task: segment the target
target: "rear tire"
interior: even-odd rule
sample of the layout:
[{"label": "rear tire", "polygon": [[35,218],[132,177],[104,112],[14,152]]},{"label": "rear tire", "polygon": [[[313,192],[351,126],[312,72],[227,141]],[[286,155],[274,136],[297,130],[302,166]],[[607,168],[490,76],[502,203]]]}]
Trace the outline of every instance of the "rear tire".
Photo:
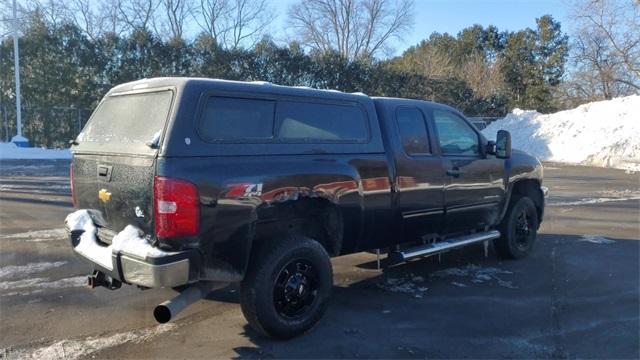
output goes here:
[{"label": "rear tire", "polygon": [[531,251],[535,242],[539,223],[537,212],[534,202],[530,198],[522,196],[513,197],[506,214],[499,227],[501,237],[494,241],[495,248],[497,252],[501,257],[511,259],[518,259],[526,257]]},{"label": "rear tire", "polygon": [[321,244],[308,238],[290,236],[285,238],[262,241],[254,250],[249,268],[241,286],[240,298],[242,311],[250,326],[262,335],[282,339],[288,339],[304,333],[315,325],[324,314],[333,285],[333,275],[329,256]]}]

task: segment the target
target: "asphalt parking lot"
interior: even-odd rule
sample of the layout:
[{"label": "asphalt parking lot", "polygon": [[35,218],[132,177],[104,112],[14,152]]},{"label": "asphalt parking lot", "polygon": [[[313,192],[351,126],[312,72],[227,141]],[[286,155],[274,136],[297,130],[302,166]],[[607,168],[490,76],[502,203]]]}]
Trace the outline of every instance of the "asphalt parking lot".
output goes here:
[{"label": "asphalt parking lot", "polygon": [[0,358],[374,358],[640,358],[640,175],[619,170],[549,164],[545,165],[545,185],[551,188],[545,218],[534,253],[522,261],[501,261],[492,252],[485,258],[480,245],[384,270],[372,268],[373,255],[365,253],[334,259],[335,287],[329,310],[318,326],[304,336],[286,342],[263,339],[249,329],[239,309],[237,287],[219,289],[181,314],[171,324],[157,325],[152,317],[152,307],[176,294],[171,290],[138,290],[128,286],[116,291],[83,288],[89,268],[73,256],[61,225],[70,211],[67,161],[4,161],[0,163]]}]

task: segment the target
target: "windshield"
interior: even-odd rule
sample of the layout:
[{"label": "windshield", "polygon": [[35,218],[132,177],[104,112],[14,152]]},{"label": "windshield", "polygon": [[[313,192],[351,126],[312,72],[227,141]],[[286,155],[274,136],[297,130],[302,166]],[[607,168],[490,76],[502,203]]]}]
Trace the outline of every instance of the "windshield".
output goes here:
[{"label": "windshield", "polygon": [[109,96],[104,99],[95,111],[77,139],[80,144],[87,143],[94,143],[98,145],[117,145],[119,150],[130,153],[132,149],[143,149],[157,146],[170,110],[173,94],[169,89],[163,91],[149,92],[133,94]]}]

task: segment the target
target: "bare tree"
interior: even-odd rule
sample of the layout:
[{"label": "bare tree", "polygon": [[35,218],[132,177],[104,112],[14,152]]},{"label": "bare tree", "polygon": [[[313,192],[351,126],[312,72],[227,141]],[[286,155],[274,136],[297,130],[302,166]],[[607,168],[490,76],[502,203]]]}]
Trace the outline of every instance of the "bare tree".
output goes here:
[{"label": "bare tree", "polygon": [[199,7],[195,8],[192,14],[195,21],[201,29],[201,30],[214,39],[219,42],[222,34],[227,32],[229,28],[225,21],[229,15],[229,0],[200,0]]},{"label": "bare tree", "polygon": [[464,80],[473,91],[476,96],[483,97],[499,94],[504,92],[505,82],[504,76],[500,70],[501,66],[501,60],[497,60],[493,62],[487,62],[482,55],[472,55],[461,65],[461,69],[458,72],[461,79]]},{"label": "bare tree", "polygon": [[67,3],[71,21],[87,35],[90,39],[95,40],[106,33],[121,34],[125,29],[119,11],[120,0],[71,0]]},{"label": "bare tree", "polygon": [[31,11],[38,9],[44,17],[45,21],[53,26],[58,26],[70,20],[71,16],[71,12],[68,6],[65,1],[47,0],[36,0],[27,5],[27,8]]},{"label": "bare tree", "polygon": [[568,97],[573,96],[580,97],[587,101],[610,98],[640,92],[640,3],[636,0],[576,0],[573,11],[575,16],[574,29],[574,38],[572,49],[572,59],[575,69],[568,80],[565,90]]},{"label": "bare tree", "polygon": [[274,20],[274,15],[267,0],[200,0],[200,5],[193,13],[196,22],[203,31],[216,40],[219,44],[229,48],[236,48],[243,45],[252,46],[264,35],[268,26]]},{"label": "bare tree", "polygon": [[235,0],[233,8],[231,12],[231,30],[225,42],[233,48],[237,48],[240,44],[246,40],[251,40],[253,45],[264,32],[265,28],[275,19],[268,5],[267,0]]},{"label": "bare tree", "polygon": [[154,27],[155,16],[158,6],[160,5],[159,0],[113,0],[117,2],[118,9],[122,20],[130,30],[147,29]]},{"label": "bare tree", "polygon": [[433,79],[444,79],[452,77],[456,74],[456,65],[451,56],[447,53],[434,46],[427,45],[425,46],[416,46],[409,49],[403,55],[392,60],[392,64],[400,70],[416,73],[422,75],[426,78]]},{"label": "bare tree", "polygon": [[93,6],[91,0],[73,0],[69,2],[69,8],[72,13],[72,18],[76,26],[82,30],[90,39],[94,40],[100,36],[102,31],[101,26],[101,17]]},{"label": "bare tree", "polygon": [[296,33],[295,38],[302,44],[314,50],[323,52],[333,50],[351,60],[359,58],[371,58],[382,52],[389,52],[389,43],[391,39],[400,37],[413,26],[413,12],[414,4],[412,0],[300,0],[289,8],[290,24]]},{"label": "bare tree", "polygon": [[119,35],[126,31],[126,25],[123,21],[120,11],[120,0],[104,0],[100,2],[99,11],[102,15],[102,26],[105,33],[111,33]]},{"label": "bare tree", "polygon": [[[13,34],[13,10],[12,1],[0,1],[0,42],[7,36]],[[39,3],[27,3],[26,6],[19,1],[17,4],[18,28],[19,33],[23,33],[28,27],[28,18],[32,12],[38,7]]]},{"label": "bare tree", "polygon": [[183,39],[185,27],[185,22],[191,13],[192,11],[192,6],[193,2],[190,0],[162,0],[161,7],[163,11],[159,16],[163,16],[155,21],[159,21],[164,34],[166,28],[171,39]]}]

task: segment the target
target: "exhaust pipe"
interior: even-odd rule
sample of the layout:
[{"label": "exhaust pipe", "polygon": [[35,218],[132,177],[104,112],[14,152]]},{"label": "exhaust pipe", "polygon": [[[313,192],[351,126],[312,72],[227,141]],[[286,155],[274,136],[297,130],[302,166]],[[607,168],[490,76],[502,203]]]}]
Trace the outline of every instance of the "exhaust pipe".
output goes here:
[{"label": "exhaust pipe", "polygon": [[210,292],[216,289],[222,288],[226,285],[225,283],[211,282],[200,282],[190,286],[184,290],[178,295],[172,299],[166,301],[156,306],[153,313],[155,318],[158,323],[167,323],[183,310],[192,304],[206,296]]}]

